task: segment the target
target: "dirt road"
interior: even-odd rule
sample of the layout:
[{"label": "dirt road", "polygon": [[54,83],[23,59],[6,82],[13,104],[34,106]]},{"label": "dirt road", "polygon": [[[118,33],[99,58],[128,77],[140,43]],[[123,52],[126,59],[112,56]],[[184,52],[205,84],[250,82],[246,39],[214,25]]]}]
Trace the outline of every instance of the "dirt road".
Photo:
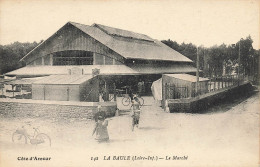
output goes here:
[{"label": "dirt road", "polygon": [[[110,139],[110,143],[97,143],[91,135],[94,125],[94,121],[77,121],[70,119],[64,120],[60,120],[41,118],[7,118],[1,117],[0,129],[1,133],[0,140],[1,166],[98,166],[203,166],[258,166],[259,158],[259,99],[257,95],[254,95],[245,100],[232,105],[230,104],[228,110],[226,106],[215,107],[210,113],[198,114],[170,113],[165,113],[152,101],[149,105],[142,108],[140,127],[133,132],[131,130],[131,118],[127,113],[109,119],[109,124],[108,128]],[[25,124],[29,133],[33,133],[32,127],[39,127],[40,130],[50,136],[52,140],[52,147],[38,146],[27,144],[16,144],[12,143],[11,137],[16,128],[20,127]],[[32,157],[41,157],[52,158],[49,160],[19,160]]]}]

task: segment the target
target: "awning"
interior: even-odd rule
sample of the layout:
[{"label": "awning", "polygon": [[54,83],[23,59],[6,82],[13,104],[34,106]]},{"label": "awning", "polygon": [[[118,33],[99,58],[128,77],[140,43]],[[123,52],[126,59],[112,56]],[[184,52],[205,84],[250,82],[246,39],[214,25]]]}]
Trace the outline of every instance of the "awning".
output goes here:
[{"label": "awning", "polygon": [[42,79],[35,82],[32,84],[36,84],[53,85],[78,85],[94,77],[91,75],[50,75],[52,76],[47,76]]},{"label": "awning", "polygon": [[70,72],[70,70],[75,68],[82,69],[84,75],[92,75],[92,70],[95,69],[99,69],[100,71],[100,75],[134,75],[138,74],[138,72],[124,65],[85,65],[81,66],[28,66],[9,72],[4,75],[11,76],[38,76],[57,75],[68,75]]},{"label": "awning", "polygon": [[148,64],[144,65],[140,64],[136,64],[136,65],[131,66],[132,69],[139,72],[139,73],[144,74],[166,74],[181,73],[185,73],[196,72],[196,68],[190,65],[183,64],[167,65],[152,65]]},{"label": "awning", "polygon": [[120,65],[94,65],[72,66],[27,66],[7,73],[4,75],[11,76],[18,76],[25,77],[38,76],[59,75],[69,75],[71,70],[76,68],[81,70],[83,75],[92,75],[92,70],[97,69],[100,71],[99,75],[131,75],[152,74],[166,74],[183,73],[196,72],[196,68],[190,65],[182,64],[166,65],[162,64],[162,65],[140,64],[136,64],[132,66]]},{"label": "awning", "polygon": [[[182,80],[188,81],[191,82],[196,82],[197,81],[197,77],[193,75],[185,74],[166,74],[164,75],[168,76]],[[209,81],[209,79],[207,78],[199,77],[199,81],[201,82],[205,81]]]},{"label": "awning", "polygon": [[5,84],[14,85],[31,85],[32,83],[37,81],[43,78],[44,77],[38,77],[34,78],[24,78],[20,79],[10,80],[6,81]]}]

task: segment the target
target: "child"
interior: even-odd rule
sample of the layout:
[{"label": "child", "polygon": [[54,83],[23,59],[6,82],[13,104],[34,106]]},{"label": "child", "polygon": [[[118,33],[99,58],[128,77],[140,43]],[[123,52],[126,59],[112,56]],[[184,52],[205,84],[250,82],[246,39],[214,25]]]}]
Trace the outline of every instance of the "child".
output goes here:
[{"label": "child", "polygon": [[108,124],[108,120],[105,119],[105,115],[101,112],[98,112],[98,114],[95,127],[93,131],[92,135],[93,137],[94,133],[96,133],[96,137],[95,139],[99,142],[105,142],[109,141],[109,137],[107,128]]},{"label": "child", "polygon": [[140,111],[141,113],[140,107],[140,103],[137,97],[135,96],[134,95],[132,102],[131,111],[131,115],[133,119],[132,120],[132,131],[134,130],[134,126],[136,125],[138,129],[138,127],[140,118]]}]

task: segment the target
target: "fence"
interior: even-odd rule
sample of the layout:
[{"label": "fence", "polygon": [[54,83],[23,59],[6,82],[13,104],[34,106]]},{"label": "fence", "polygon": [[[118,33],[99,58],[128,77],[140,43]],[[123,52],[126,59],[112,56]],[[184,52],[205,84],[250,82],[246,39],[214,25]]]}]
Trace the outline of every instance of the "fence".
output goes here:
[{"label": "fence", "polygon": [[236,86],[237,84],[237,86],[246,81],[248,81],[248,76],[243,75],[237,76],[239,75],[225,75],[227,76],[215,77],[211,78],[208,85],[208,91],[210,92],[225,88],[231,87],[232,86]]},{"label": "fence", "polygon": [[216,77],[210,78],[210,79],[206,85],[207,88],[202,88],[201,84],[199,84],[198,91],[196,94],[195,89],[195,88],[187,86],[183,86],[179,87],[176,86],[172,83],[166,83],[165,86],[165,98],[168,99],[181,99],[186,98],[199,96],[207,93],[226,88],[235,86],[239,86],[241,84],[246,81],[248,81],[248,76],[240,75],[240,77],[237,75],[230,75],[226,76]]}]

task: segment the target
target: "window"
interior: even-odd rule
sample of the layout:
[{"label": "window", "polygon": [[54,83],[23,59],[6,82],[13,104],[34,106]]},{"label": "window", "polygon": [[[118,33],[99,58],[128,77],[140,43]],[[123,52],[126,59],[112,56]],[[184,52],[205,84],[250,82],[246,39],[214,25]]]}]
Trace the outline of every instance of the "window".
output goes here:
[{"label": "window", "polygon": [[54,54],[53,55],[53,65],[93,65],[93,54],[92,52],[82,51],[65,51],[63,52],[58,52]]}]

